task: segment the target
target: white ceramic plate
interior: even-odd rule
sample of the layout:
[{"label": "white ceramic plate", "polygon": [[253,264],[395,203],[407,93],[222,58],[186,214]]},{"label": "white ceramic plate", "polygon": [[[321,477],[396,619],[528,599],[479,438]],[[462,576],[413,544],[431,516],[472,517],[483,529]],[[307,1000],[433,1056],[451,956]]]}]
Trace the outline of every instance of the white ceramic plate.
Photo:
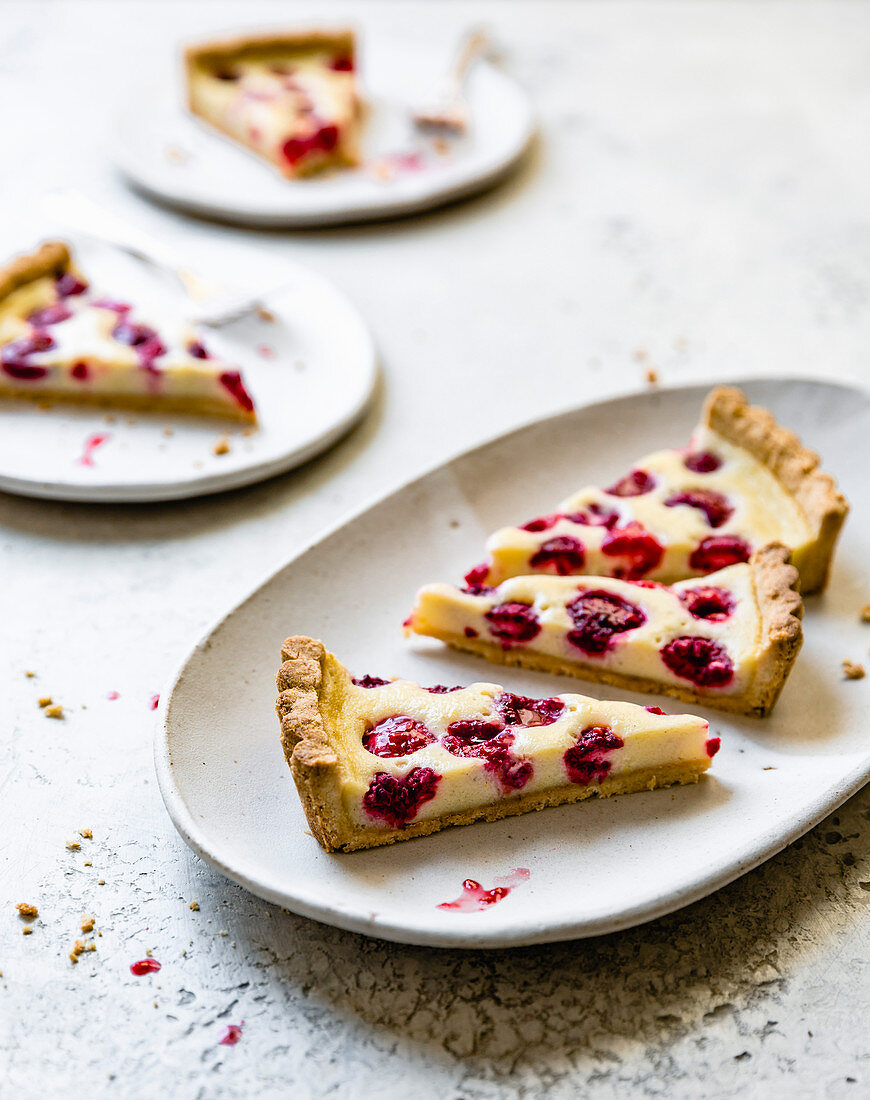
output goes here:
[{"label": "white ceramic plate", "polygon": [[[290,469],[328,448],[356,422],[366,409],[376,377],[376,356],[372,338],[358,312],[332,284],[300,264],[257,255],[252,266],[250,250],[224,247],[197,258],[216,281],[240,268],[257,271],[264,285],[281,285],[281,292],[268,300],[276,322],[250,318],[216,330],[202,329],[207,346],[241,368],[258,410],[259,427],[249,435],[229,421],[157,414],[117,414],[108,423],[106,410],[67,407],[58,402],[45,412],[28,402],[0,401],[0,489],[24,495],[78,501],[155,501],[197,496],[246,485]],[[140,305],[145,318],[178,308],[178,298],[140,266],[111,248],[85,243],[67,235],[91,280],[116,297],[126,297]],[[96,435],[108,437],[92,454],[92,465],[81,462],[87,441]],[[222,435],[229,439],[231,452],[215,455],[212,448]]]},{"label": "white ceramic plate", "polygon": [[438,49],[374,40],[363,42],[362,69],[368,108],[363,141],[364,164],[358,169],[287,182],[264,161],[190,117],[184,108],[178,68],[138,89],[119,118],[113,142],[115,160],[124,174],[148,196],[194,213],[246,225],[291,226],[338,224],[409,214],[484,190],[510,170],[528,145],[534,126],[530,101],[517,83],[487,62],[476,64],[466,86],[473,120],[468,135],[449,140],[447,151],[438,152],[434,141],[415,132],[409,121],[408,105],[433,85],[447,58]]},{"label": "white ceramic plate", "polygon": [[[870,597],[865,579],[870,540],[865,473],[870,461],[870,395],[844,387],[804,381],[753,381],[743,388],[817,448],[853,503],[828,592],[807,602],[805,646],[773,717],[766,720],[736,718],[699,708],[723,741],[711,773],[698,785],[579,804],[463,828],[369,852],[328,856],[310,836],[280,747],[273,705],[280,642],[291,632],[318,635],[356,674],[401,675],[429,684],[494,680],[530,696],[578,690],[650,704],[654,698],[493,666],[428,643],[405,643],[400,628],[418,585],[434,579],[455,580],[480,557],[484,537],[499,524],[540,513],[585,482],[606,483],[646,452],[687,441],[708,386],[640,394],[577,410],[528,426],[455,459],[376,504],[294,559],[219,623],[188,657],[164,701],[155,754],[160,786],[171,817],[189,845],[220,871],[265,899],[341,927],[400,942],[461,947],[502,947],[602,934],[649,920],[699,899],[760,863],[820,821],[870,778],[869,681],[844,682],[840,661],[865,659],[870,632],[857,613]],[[516,868],[529,869],[530,878],[496,906],[469,914],[438,910],[438,903],[458,897],[463,880],[470,877],[489,887]]]}]

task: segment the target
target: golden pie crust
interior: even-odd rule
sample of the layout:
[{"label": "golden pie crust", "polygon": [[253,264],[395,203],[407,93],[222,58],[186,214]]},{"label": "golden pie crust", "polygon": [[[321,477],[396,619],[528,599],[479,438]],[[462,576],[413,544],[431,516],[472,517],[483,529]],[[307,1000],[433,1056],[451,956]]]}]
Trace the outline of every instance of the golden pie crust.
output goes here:
[{"label": "golden pie crust", "polygon": [[837,489],[834,479],[819,469],[820,456],[804,446],[795,433],[779,424],[766,408],[750,405],[741,390],[731,387],[717,387],[707,396],[702,415],[702,422],[729,442],[746,450],[767,467],[797,502],[815,532],[815,541],[811,552],[803,559],[801,575],[801,589],[804,595],[816,593],[825,587],[835,544],[850,505]]}]

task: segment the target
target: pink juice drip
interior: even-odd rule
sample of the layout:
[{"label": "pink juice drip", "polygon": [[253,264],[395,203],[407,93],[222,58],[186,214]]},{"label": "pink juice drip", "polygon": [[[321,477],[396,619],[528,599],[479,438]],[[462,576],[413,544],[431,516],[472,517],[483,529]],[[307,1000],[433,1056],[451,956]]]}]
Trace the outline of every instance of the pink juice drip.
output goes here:
[{"label": "pink juice drip", "polygon": [[469,913],[483,911],[508,896],[512,889],[528,881],[531,872],[524,868],[517,868],[507,875],[496,878],[494,887],[489,890],[484,889],[476,880],[466,879],[462,885],[462,895],[457,899],[439,904],[437,908],[444,910]]},{"label": "pink juice drip", "polygon": [[242,1030],[246,1021],[242,1020],[239,1025],[233,1024],[228,1024],[218,1042],[222,1045],[233,1046],[237,1044],[242,1037]]},{"label": "pink juice drip", "polygon": [[156,710],[159,704],[160,698],[159,694],[156,694],[151,697],[149,705],[151,710]]},{"label": "pink juice drip", "polygon": [[120,693],[117,691],[111,691],[107,694],[106,698],[111,701],[117,700],[120,696]]},{"label": "pink juice drip", "polygon": [[78,461],[79,464],[90,467],[94,467],[93,455],[96,450],[111,438],[111,433],[97,433],[88,437],[85,442],[83,452]]}]

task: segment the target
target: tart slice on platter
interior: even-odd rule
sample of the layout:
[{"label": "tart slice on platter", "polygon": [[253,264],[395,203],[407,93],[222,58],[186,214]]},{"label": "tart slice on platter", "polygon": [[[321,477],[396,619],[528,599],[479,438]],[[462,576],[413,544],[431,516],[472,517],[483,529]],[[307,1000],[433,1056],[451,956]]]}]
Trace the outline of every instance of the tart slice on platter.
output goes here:
[{"label": "tart slice on platter", "polygon": [[626,689],[667,695],[729,711],[754,715],[766,715],[775,704],[801,646],[803,604],[795,589],[798,577],[785,547],[774,544],[756,551],[747,563],[738,563],[698,580],[688,580],[665,586],[655,582],[596,577],[557,577],[537,575],[511,578],[494,587],[479,585],[462,589],[439,583],[422,588],[405,632],[436,637],[451,646],[501,664],[515,665],[612,685]]},{"label": "tart slice on platter", "polygon": [[573,693],[539,700],[516,695],[492,683],[426,688],[406,680],[388,681],[368,676],[356,679],[318,640],[296,636],[285,640],[277,681],[282,743],[311,831],[327,851],[352,851],[433,833],[445,827],[504,817],[584,799],[696,782],[720,746],[703,719],[620,702],[603,702]]},{"label": "tart slice on platter", "polygon": [[21,256],[0,270],[0,398],[48,400],[133,409],[227,417],[247,421],[256,421],[255,407],[238,369],[211,356],[193,331],[178,326],[156,327],[141,317],[134,306],[94,290],[85,276],[74,267],[69,248],[61,241],[46,242],[33,254]]},{"label": "tart slice on platter", "polygon": [[355,71],[355,38],[350,30],[251,35],[193,45],[185,51],[185,69],[189,111],[275,166],[287,178],[306,176],[330,167],[356,165],[359,161],[360,110]]},{"label": "tart slice on platter", "polygon": [[488,560],[467,574],[468,583],[496,585],[507,578],[534,573],[565,575],[584,574],[669,582],[710,573],[749,558],[753,550],[775,541],[790,547],[805,595],[824,588],[834,547],[849,506],[830,476],[819,470],[820,457],[805,447],[794,433],[779,425],[767,410],[750,405],[740,390],[719,386],[710,393],[689,447],[660,451],[639,460],[631,470],[607,488],[588,487],[565,499],[554,512],[496,532],[487,543]]}]

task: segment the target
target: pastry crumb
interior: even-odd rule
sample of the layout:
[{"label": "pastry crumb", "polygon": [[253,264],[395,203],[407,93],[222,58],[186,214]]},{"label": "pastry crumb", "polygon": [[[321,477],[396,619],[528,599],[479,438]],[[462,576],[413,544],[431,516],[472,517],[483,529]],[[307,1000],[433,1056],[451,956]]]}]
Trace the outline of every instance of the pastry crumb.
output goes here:
[{"label": "pastry crumb", "polygon": [[274,323],[276,319],[274,314],[262,305],[257,307],[257,315],[261,321],[269,323]]},{"label": "pastry crumb", "polygon": [[44,708],[52,704],[52,696],[42,696],[37,700],[39,708]]},{"label": "pastry crumb", "polygon": [[30,926],[26,926],[22,928],[22,935],[31,935],[33,932],[33,928]]},{"label": "pastry crumb", "polygon": [[29,670],[25,670],[25,673],[24,673],[27,678],[35,678],[37,674],[33,671]]},{"label": "pastry crumb", "polygon": [[116,415],[112,413],[107,413],[104,417],[104,422],[108,424],[112,424],[116,423],[117,419]]},{"label": "pastry crumb", "polygon": [[212,453],[219,456],[229,453],[231,450],[230,442],[227,436],[221,436],[214,444],[212,448]]},{"label": "pastry crumb", "polygon": [[847,680],[858,680],[864,678],[865,672],[863,665],[844,659],[842,663],[843,674]]},{"label": "pastry crumb", "polygon": [[64,707],[60,704],[52,704],[44,708],[43,712],[45,716],[54,719],[64,719]]},{"label": "pastry crumb", "polygon": [[88,952],[95,952],[97,948],[95,942],[89,942],[86,944],[85,951]]},{"label": "pastry crumb", "polygon": [[659,381],[659,377],[658,373],[655,369],[651,368],[646,371],[646,375],[645,375],[647,383],[651,385],[656,385]]},{"label": "pastry crumb", "polygon": [[[870,623],[870,604],[866,604],[862,609],[860,615],[861,620],[866,623]],[[27,675],[32,675],[28,673]]]},{"label": "pastry crumb", "polygon": [[174,433],[174,429],[168,426],[164,426],[162,430],[162,435],[165,437],[171,437]]},{"label": "pastry crumb", "polygon": [[87,946],[84,940],[78,939],[75,942],[69,957],[78,956],[85,952]]},{"label": "pastry crumb", "polygon": [[81,845],[78,841],[72,840],[74,841],[66,841],[66,849],[73,851],[77,851],[81,849]]},{"label": "pastry crumb", "polygon": [[34,920],[38,915],[38,907],[30,903],[20,902],[15,906],[21,918],[27,920]]},{"label": "pastry crumb", "polygon": [[154,956],[151,949],[146,949],[145,953],[146,957],[150,958]]},{"label": "pastry crumb", "polygon": [[88,933],[94,931],[95,919],[93,916],[87,914],[83,914],[81,920],[80,928],[83,933]]},{"label": "pastry crumb", "polygon": [[93,839],[92,829],[88,828],[79,830],[79,835],[86,839]]},{"label": "pastry crumb", "polygon": [[435,138],[432,144],[434,151],[440,156],[444,156],[450,153],[451,149],[450,142],[442,136]]},{"label": "pastry crumb", "polygon": [[101,886],[106,884],[104,879],[100,879],[97,884]]},{"label": "pastry crumb", "polygon": [[90,867],[93,866],[92,861],[85,861],[83,865],[86,867]]},{"label": "pastry crumb", "polygon": [[199,911],[200,907],[197,901],[194,900],[189,903],[189,909],[192,911]]}]

